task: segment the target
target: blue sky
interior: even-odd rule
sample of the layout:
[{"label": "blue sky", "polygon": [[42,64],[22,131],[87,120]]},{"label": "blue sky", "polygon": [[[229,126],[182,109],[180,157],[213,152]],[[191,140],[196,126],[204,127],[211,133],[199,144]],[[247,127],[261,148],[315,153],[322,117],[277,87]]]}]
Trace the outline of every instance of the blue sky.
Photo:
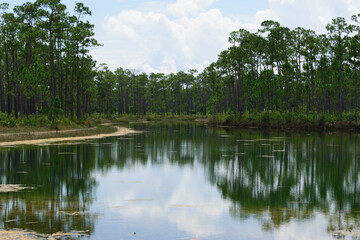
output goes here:
[{"label": "blue sky", "polygon": [[[242,28],[255,32],[259,28],[262,21],[271,19],[278,21],[283,25],[292,28],[299,27],[310,28],[319,33],[325,33],[325,26],[334,18],[339,16],[346,17],[350,23],[351,15],[360,13],[360,0],[354,0],[152,0],[83,0],[84,4],[89,7],[93,13],[89,21],[95,25],[95,36],[100,43],[105,44],[101,48],[92,49],[91,53],[99,63],[106,63],[113,70],[119,67],[128,68],[146,72],[161,72],[168,73],[191,69],[203,70],[207,65],[216,60],[219,53],[228,47],[227,40],[230,32]],[[62,0],[71,13],[76,0]],[[8,0],[12,6],[27,2],[22,0]]]}]

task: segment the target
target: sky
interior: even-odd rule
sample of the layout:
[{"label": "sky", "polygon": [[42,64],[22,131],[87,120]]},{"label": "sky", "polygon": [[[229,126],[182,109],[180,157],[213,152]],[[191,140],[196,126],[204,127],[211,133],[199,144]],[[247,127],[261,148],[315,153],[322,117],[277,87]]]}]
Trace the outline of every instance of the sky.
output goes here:
[{"label": "sky", "polygon": [[[302,27],[314,30],[318,33],[326,33],[325,26],[337,17],[345,17],[350,23],[352,15],[360,13],[360,0],[81,0],[84,4],[90,8],[92,15],[89,20],[95,25],[95,38],[104,46],[91,49],[90,53],[99,64],[106,63],[112,71],[120,67],[148,73],[155,72],[169,73],[194,69],[201,71],[211,63],[216,61],[219,53],[228,48],[228,37],[231,32],[243,28],[253,32],[257,31],[260,27],[260,23],[265,20],[277,20],[281,25],[291,28]],[[62,0],[68,7],[68,11],[72,12],[76,0]],[[27,2],[22,0],[6,0],[13,6]]]}]

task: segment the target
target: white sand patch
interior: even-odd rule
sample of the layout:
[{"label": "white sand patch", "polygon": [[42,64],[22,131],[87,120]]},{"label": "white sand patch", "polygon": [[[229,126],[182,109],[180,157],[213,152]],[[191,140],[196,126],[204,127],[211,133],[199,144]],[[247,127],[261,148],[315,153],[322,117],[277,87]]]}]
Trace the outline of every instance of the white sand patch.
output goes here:
[{"label": "white sand patch", "polygon": [[138,131],[123,127],[116,127],[117,131],[113,133],[101,134],[86,136],[70,137],[54,138],[38,139],[30,140],[26,140],[7,142],[2,142],[0,143],[0,147],[20,145],[32,145],[48,143],[60,142],[77,141],[95,139],[117,136],[121,136],[134,133],[138,133]]}]

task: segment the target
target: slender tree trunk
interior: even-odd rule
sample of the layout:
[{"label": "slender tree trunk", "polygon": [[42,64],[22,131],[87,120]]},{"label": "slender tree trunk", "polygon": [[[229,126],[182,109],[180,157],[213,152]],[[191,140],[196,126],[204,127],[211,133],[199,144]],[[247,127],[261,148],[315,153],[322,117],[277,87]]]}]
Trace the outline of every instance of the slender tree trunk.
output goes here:
[{"label": "slender tree trunk", "polygon": [[125,110],[128,115],[129,113],[129,96],[127,92],[125,99]]},{"label": "slender tree trunk", "polygon": [[26,96],[22,94],[21,99],[22,97],[22,102],[24,103],[21,109],[21,117],[25,114],[28,120],[29,118],[30,106],[30,102],[26,97]]},{"label": "slender tree trunk", "polygon": [[343,66],[342,55],[342,50],[340,50],[340,84],[339,101],[339,105],[340,117],[342,120],[343,106],[343,88],[342,90],[343,86],[343,68],[342,64]]},{"label": "slender tree trunk", "polygon": [[2,62],[0,58],[0,94],[1,108],[1,112],[4,113],[6,112],[5,100],[4,89],[4,74],[2,66]]},{"label": "slender tree trunk", "polygon": [[121,97],[121,88],[119,85],[118,92],[118,113],[121,114],[121,102],[122,104]]},{"label": "slender tree trunk", "polygon": [[49,36],[50,60],[50,70],[51,78],[50,83],[52,95],[52,100],[51,104],[54,101],[56,94],[55,74],[54,65],[54,61],[53,44],[54,46],[53,39],[53,33],[51,27],[52,29],[52,23],[50,20],[50,29]]},{"label": "slender tree trunk", "polygon": [[11,87],[12,85],[10,79],[10,67],[9,58],[9,54],[6,41],[4,42],[5,54],[5,58],[6,70],[7,88],[7,111],[8,115],[10,115],[12,111],[12,92],[11,94],[12,89]]},{"label": "slender tree trunk", "polygon": [[74,67],[72,67],[71,74],[71,78],[70,95],[70,116],[73,121],[74,117]]},{"label": "slender tree trunk", "polygon": [[301,55],[299,51],[298,58],[298,64],[299,78],[298,82],[301,82],[302,77],[301,68]]},{"label": "slender tree trunk", "polygon": [[36,101],[36,99],[33,95],[30,100],[31,104],[31,113],[35,115],[35,117],[37,116]]},{"label": "slender tree trunk", "polygon": [[[85,98],[84,80],[84,79],[86,75],[86,74],[83,69],[84,69],[84,61],[81,61],[81,67],[83,74],[81,76],[81,88],[82,104],[82,112],[81,116],[84,117],[86,113]],[[84,57],[84,53],[82,57],[83,59]]]},{"label": "slender tree trunk", "polygon": [[80,97],[80,71],[79,54],[79,47],[77,44],[76,55],[76,89],[76,113],[77,119],[79,119],[81,118],[81,114]]},{"label": "slender tree trunk", "polygon": [[212,115],[213,120],[213,124],[215,124],[216,116],[216,107],[214,103],[213,108],[213,115],[212,113],[213,117]]},{"label": "slender tree trunk", "polygon": [[59,37],[58,39],[58,48],[57,64],[58,70],[57,68],[58,74],[58,79],[59,87],[58,89],[59,93],[59,97],[62,109],[64,107],[63,98],[63,85],[62,68],[62,62],[60,61],[61,59],[61,42]]},{"label": "slender tree trunk", "polygon": [[69,70],[67,65],[63,66],[65,67],[65,73],[64,82],[65,80],[64,89],[64,104],[65,104],[64,108],[65,116],[69,117],[69,104],[68,100],[69,94],[68,96],[69,92],[69,83],[68,72]]},{"label": "slender tree trunk", "polygon": [[[18,85],[15,81],[15,77],[13,73],[12,85],[13,83],[14,97],[14,114],[16,119],[18,118],[18,114],[20,107],[20,89]],[[12,56],[13,72],[14,73],[18,72],[17,71],[17,51],[13,48],[11,51]]]},{"label": "slender tree trunk", "polygon": [[237,110],[240,116],[240,120],[242,118],[243,104],[243,81],[240,67],[238,71],[237,88],[238,92],[237,93]]},{"label": "slender tree trunk", "polygon": [[186,87],[186,91],[187,103],[187,115],[190,115],[191,102],[191,98],[189,92],[190,91],[188,87]]},{"label": "slender tree trunk", "polygon": [[[26,99],[26,96],[23,97],[25,97],[24,102],[25,105],[27,100],[28,104],[28,106],[27,118],[29,114],[36,114],[36,108],[35,97],[33,96],[30,97],[30,99]],[[32,63],[32,39],[33,38],[29,37],[28,42],[28,47],[27,62],[27,66],[30,66]]]},{"label": "slender tree trunk", "polygon": [[358,105],[357,92],[357,84],[358,86],[357,82],[358,78],[357,80],[357,68],[355,65],[354,81],[355,85],[354,87],[355,103],[355,119],[356,123],[358,119],[357,112]]},{"label": "slender tree trunk", "polygon": [[80,87],[81,95],[81,106],[80,104],[81,108],[81,117],[84,117],[85,115],[85,100],[84,85],[84,77],[81,77],[81,89]]},{"label": "slender tree trunk", "polygon": [[32,63],[32,40],[31,36],[28,40],[28,45],[27,43],[28,48],[28,52],[26,60],[27,64],[27,66],[31,65]]},{"label": "slender tree trunk", "polygon": [[85,102],[84,106],[85,106],[84,110],[85,116],[89,116],[90,112],[89,104],[89,100],[90,98],[87,94],[85,98]]}]

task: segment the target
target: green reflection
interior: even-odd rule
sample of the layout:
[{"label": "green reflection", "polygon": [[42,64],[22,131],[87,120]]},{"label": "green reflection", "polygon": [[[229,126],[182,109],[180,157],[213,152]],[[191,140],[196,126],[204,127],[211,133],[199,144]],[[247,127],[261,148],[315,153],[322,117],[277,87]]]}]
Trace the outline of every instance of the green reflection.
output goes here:
[{"label": "green reflection", "polygon": [[58,146],[17,148],[10,151],[4,151],[0,152],[0,176],[3,184],[20,184],[35,187],[33,190],[25,190],[14,193],[0,193],[0,216],[3,221],[1,221],[0,227],[6,229],[20,228],[21,229],[28,229],[40,233],[68,232],[74,229],[84,231],[91,233],[94,229],[94,222],[96,215],[88,212],[88,210],[93,198],[93,192],[96,182],[94,178],[91,174],[95,165],[95,158],[94,149],[85,145],[77,145],[75,146]]},{"label": "green reflection", "polygon": [[180,165],[186,164],[193,165],[196,160],[204,167],[209,182],[218,188],[223,198],[231,201],[232,205],[229,210],[231,215],[240,219],[255,216],[263,225],[263,229],[270,231],[292,220],[300,221],[315,217],[318,212],[324,213],[328,219],[328,231],[343,230],[351,230],[355,228],[360,228],[360,216],[359,190],[358,135],[354,134],[287,133],[250,130],[218,129],[212,129],[194,125],[156,125],[138,126],[149,133],[143,136],[145,143],[145,156],[152,156],[148,159],[154,162],[158,160]]},{"label": "green reflection", "polygon": [[[232,204],[230,211],[234,217],[245,218],[254,214],[263,224],[264,230],[272,230],[293,219],[302,220],[315,217],[317,212],[321,212],[329,217],[329,231],[340,230],[350,230],[354,228],[359,228],[359,217],[358,174],[359,168],[358,159],[357,135],[286,134],[249,131],[236,131],[232,133],[236,140],[224,142],[213,140],[207,144],[214,146],[209,157],[204,163],[208,171],[209,181],[217,186],[224,198],[231,200]],[[220,149],[228,153],[242,152],[246,154],[234,155],[226,158],[213,153]],[[256,140],[254,141],[241,141],[243,140]]]},{"label": "green reflection", "polygon": [[328,218],[328,231],[360,229],[360,217],[359,191],[358,134],[318,134],[267,132],[253,130],[213,129],[193,124],[147,124],[132,126],[145,132],[141,134],[105,139],[85,144],[17,148],[0,152],[0,175],[2,184],[23,184],[37,188],[14,193],[0,193],[0,216],[2,220],[0,227],[8,229],[14,228],[27,229],[41,233],[68,232],[72,230],[94,232],[98,213],[91,211],[91,206],[97,196],[97,174],[107,175],[114,168],[123,171],[140,166],[149,165],[153,166],[169,164],[180,166],[198,166],[199,162],[210,184],[216,186],[223,198],[231,202],[229,213],[236,219],[257,218],[265,231],[271,231],[292,220],[303,221],[315,217],[320,211]]}]

